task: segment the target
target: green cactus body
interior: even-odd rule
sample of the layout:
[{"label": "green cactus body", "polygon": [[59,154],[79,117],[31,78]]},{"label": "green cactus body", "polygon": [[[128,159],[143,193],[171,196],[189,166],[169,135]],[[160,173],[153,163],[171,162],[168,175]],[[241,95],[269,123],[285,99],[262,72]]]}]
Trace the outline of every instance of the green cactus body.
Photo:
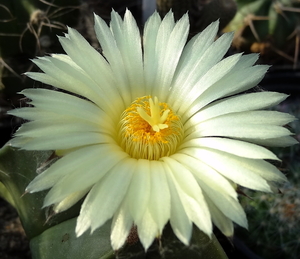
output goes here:
[{"label": "green cactus body", "polygon": [[226,28],[225,31],[236,31],[234,44],[239,50],[256,52],[254,47],[254,46],[259,45],[264,49],[258,49],[257,53],[275,49],[287,55],[293,57],[296,45],[295,40],[295,32],[300,29],[297,28],[300,23],[300,2],[291,0],[257,0],[253,1],[245,0],[236,0],[238,6],[238,10],[236,15]]},{"label": "green cactus body", "polygon": [[263,258],[266,259],[278,259],[283,258],[298,259],[300,251],[299,227],[300,199],[300,194],[299,189],[295,186],[289,184],[281,188],[282,194],[277,195],[271,194],[266,194],[248,193],[252,200],[250,202],[248,198],[243,198],[241,202],[244,204],[250,225],[249,232],[238,230],[237,232],[240,237],[242,236],[244,242],[246,242],[247,246],[253,250]]}]

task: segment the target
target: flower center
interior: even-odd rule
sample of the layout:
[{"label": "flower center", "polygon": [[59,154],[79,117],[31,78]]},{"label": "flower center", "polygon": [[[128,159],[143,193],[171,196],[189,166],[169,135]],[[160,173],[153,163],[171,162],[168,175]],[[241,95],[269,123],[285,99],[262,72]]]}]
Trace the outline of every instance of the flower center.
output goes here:
[{"label": "flower center", "polygon": [[154,97],[154,101],[150,96],[145,96],[136,99],[123,113],[121,117],[119,133],[119,142],[125,151],[134,158],[141,159],[157,160],[162,157],[170,155],[175,152],[179,142],[182,140],[183,132],[183,127],[180,118],[169,108],[168,104],[159,102],[157,97]]}]

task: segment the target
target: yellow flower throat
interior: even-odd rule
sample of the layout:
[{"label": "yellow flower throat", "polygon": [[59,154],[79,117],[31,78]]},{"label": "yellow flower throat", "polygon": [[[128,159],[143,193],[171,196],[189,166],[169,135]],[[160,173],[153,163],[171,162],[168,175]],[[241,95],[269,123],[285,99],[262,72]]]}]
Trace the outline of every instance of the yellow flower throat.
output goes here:
[{"label": "yellow flower throat", "polygon": [[179,117],[170,109],[166,103],[160,103],[157,97],[154,97],[154,101],[150,96],[144,96],[136,99],[123,113],[121,118],[119,134],[119,139],[124,150],[134,158],[140,159],[158,160],[159,158],[173,154],[182,138],[183,134],[183,127]]}]

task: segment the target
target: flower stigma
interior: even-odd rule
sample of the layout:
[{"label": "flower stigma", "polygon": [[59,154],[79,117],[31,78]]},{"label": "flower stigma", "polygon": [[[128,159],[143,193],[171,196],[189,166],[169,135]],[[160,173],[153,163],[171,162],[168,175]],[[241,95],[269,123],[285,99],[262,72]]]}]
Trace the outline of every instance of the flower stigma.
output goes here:
[{"label": "flower stigma", "polygon": [[183,137],[183,126],[179,117],[179,116],[174,113],[167,103],[159,102],[157,97],[154,97],[154,101],[150,96],[145,96],[136,99],[122,114],[121,119],[119,133],[119,139],[122,147],[132,158],[142,159],[157,160],[164,156],[168,156],[175,153],[178,145],[181,141]]}]

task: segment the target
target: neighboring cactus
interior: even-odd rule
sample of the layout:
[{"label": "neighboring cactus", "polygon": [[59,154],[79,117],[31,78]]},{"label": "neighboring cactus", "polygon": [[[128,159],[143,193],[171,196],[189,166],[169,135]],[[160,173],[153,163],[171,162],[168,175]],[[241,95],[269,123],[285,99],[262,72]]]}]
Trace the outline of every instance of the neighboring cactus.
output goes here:
[{"label": "neighboring cactus", "polygon": [[[243,240],[250,249],[265,259],[279,259],[283,258],[298,259],[300,254],[300,217],[300,191],[299,187],[300,183],[300,149],[299,144],[291,147],[283,149],[276,149],[276,153],[281,161],[276,164],[287,176],[290,182],[280,188],[280,193],[276,194],[263,194],[256,192],[244,191],[248,197],[241,197],[241,203],[244,208],[248,218],[249,224],[249,231],[245,231],[241,229],[237,229],[238,237]],[[287,112],[299,118],[300,112],[300,98],[289,98],[284,102],[276,106],[275,110],[282,112]],[[298,120],[289,124],[298,134],[300,131],[300,125]],[[299,134],[294,137],[300,141]]]},{"label": "neighboring cactus", "polygon": [[277,57],[273,62],[278,59],[279,56],[294,63],[295,67],[298,60],[299,50],[299,37],[300,31],[299,27],[300,23],[300,2],[295,0],[236,0],[238,7],[237,13],[235,17],[226,28],[225,31],[236,31],[235,38],[233,43],[236,48],[243,51],[259,52],[263,55]]},{"label": "neighboring cactus", "polygon": [[201,31],[205,28],[212,22],[219,19],[220,21],[220,29],[224,28],[234,16],[236,12],[236,4],[234,0],[156,0],[157,5],[157,9],[162,17],[172,8],[176,20],[180,19],[186,12],[188,12],[191,26],[190,31],[192,35],[197,33]]},{"label": "neighboring cactus", "polygon": [[[77,21],[79,0],[58,0],[54,1],[36,0],[1,0],[0,7],[0,75],[0,90],[4,91],[6,98],[10,98],[18,91],[25,87],[25,78],[22,78],[21,74],[31,69],[32,64],[29,59],[39,55],[43,55],[47,52],[59,52],[58,46],[55,34],[62,33],[59,31],[67,29],[65,25],[73,26]],[[73,11],[77,9],[77,14]],[[72,10],[72,15],[69,14]]]},{"label": "neighboring cactus", "polygon": [[262,195],[257,193],[248,193],[252,199],[250,202],[249,198],[243,198],[241,202],[245,204],[245,210],[247,214],[249,222],[249,230],[242,238],[249,248],[253,250],[264,259],[278,259],[282,258],[297,259],[299,258],[300,250],[300,240],[299,236],[300,228],[300,221],[299,217],[300,211],[300,190],[295,186],[289,184],[282,188],[281,187],[282,194],[275,195],[273,194],[266,194]]}]

